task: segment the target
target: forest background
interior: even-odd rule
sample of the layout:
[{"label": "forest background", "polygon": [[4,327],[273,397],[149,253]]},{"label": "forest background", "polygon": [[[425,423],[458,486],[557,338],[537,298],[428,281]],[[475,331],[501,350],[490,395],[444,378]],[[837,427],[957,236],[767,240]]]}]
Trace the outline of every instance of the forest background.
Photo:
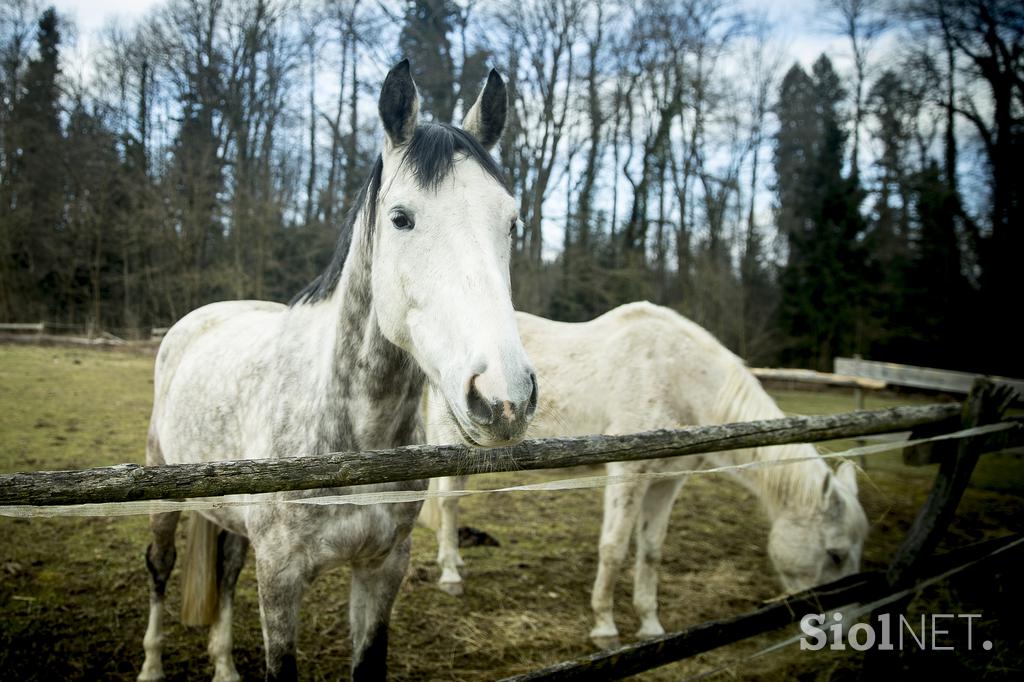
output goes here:
[{"label": "forest background", "polygon": [[[703,325],[750,363],[830,369],[837,354],[1022,377],[1022,355],[1008,319],[1020,306],[1024,129],[1024,4],[1001,0],[823,0],[793,3],[793,11],[772,16],[741,0],[520,0],[514,3],[491,0],[166,0],[82,34],[71,14],[30,0],[5,0],[0,6],[0,322],[36,322],[132,336],[169,324],[203,303],[229,298],[287,300],[327,265],[342,220],[380,147],[375,101],[384,73],[401,56],[411,60],[427,118],[456,124],[494,66],[510,83],[510,120],[496,154],[520,203],[521,223],[513,241],[513,295],[517,308],[561,320],[584,321],[626,301],[645,299],[673,307]],[[802,66],[782,36],[806,31],[836,37],[839,49]]]}]

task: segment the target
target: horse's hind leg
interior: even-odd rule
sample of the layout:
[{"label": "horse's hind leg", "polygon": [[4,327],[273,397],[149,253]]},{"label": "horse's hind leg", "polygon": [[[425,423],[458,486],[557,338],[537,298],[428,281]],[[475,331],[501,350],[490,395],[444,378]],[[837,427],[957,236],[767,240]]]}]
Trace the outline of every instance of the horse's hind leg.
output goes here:
[{"label": "horse's hind leg", "polygon": [[245,537],[226,531],[221,531],[218,545],[218,609],[216,617],[210,629],[208,651],[215,667],[214,682],[237,682],[240,678],[234,665],[232,651],[233,644],[232,625],[233,598],[239,574],[244,564],[249,544]]},{"label": "horse's hind leg", "polygon": [[145,682],[163,679],[162,659],[163,627],[163,608],[166,586],[176,559],[175,541],[175,531],[181,512],[151,513],[150,520],[152,540],[146,551],[146,562],[151,578],[150,603],[149,619],[144,641],[145,659],[138,680]]},{"label": "horse's hind leg", "polygon": [[[590,633],[591,640],[599,647],[608,648],[618,646],[618,631],[614,621],[613,608],[614,587],[620,569],[628,550],[630,534],[639,513],[639,504],[647,486],[637,483],[608,484],[605,489],[603,521],[599,549],[598,569],[593,588],[591,602],[595,623]],[[614,475],[622,472],[609,467],[609,474]]]},{"label": "horse's hind leg", "polygon": [[664,630],[658,618],[657,609],[658,572],[662,550],[673,505],[684,479],[679,478],[659,481],[650,484],[642,503],[640,517],[636,532],[637,546],[634,580],[633,604],[641,624],[636,636],[641,638],[652,637],[664,634]]},{"label": "horse's hind leg", "polygon": [[[458,547],[458,510],[459,498],[446,496],[438,499],[441,515],[440,525],[437,532],[438,546],[438,563],[442,570],[442,574],[439,580],[439,587],[444,591],[454,596],[460,596],[463,591],[462,578],[458,569],[463,563]],[[438,491],[447,491],[465,488],[469,476],[441,477],[438,482]]]},{"label": "horse's hind leg", "polygon": [[353,648],[352,681],[356,682],[387,679],[388,632],[391,610],[409,563],[411,538],[407,537],[394,548],[382,564],[371,567],[353,567],[350,601],[350,625]]}]

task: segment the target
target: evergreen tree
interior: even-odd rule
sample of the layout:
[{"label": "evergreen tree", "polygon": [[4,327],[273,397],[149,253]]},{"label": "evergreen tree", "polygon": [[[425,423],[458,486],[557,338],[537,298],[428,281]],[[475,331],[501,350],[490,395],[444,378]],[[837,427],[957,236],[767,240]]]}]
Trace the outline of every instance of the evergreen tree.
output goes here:
[{"label": "evergreen tree", "polygon": [[841,126],[839,106],[844,94],[830,61],[823,54],[813,66],[813,79],[795,64],[782,81],[777,112],[780,126],[776,138],[775,164],[777,176],[777,222],[788,248],[788,259],[781,272],[780,324],[789,338],[783,361],[794,364],[808,363],[820,369],[830,368],[833,356],[859,351],[859,335],[864,315],[860,305],[864,260],[861,243],[865,226],[858,209],[863,196],[856,180],[842,176],[845,136]]},{"label": "evergreen tree", "polygon": [[[11,310],[14,316],[40,318],[51,312],[43,302],[53,302],[63,297],[68,289],[67,245],[62,229],[64,168],[62,161],[63,139],[59,116],[59,46],[61,38],[56,12],[51,8],[44,12],[38,23],[37,41],[38,55],[28,62],[22,81],[24,88],[12,109],[5,136],[8,170],[9,196],[7,206],[8,252],[14,297],[24,304]],[[24,305],[34,300],[36,305]]]},{"label": "evergreen tree", "polygon": [[452,123],[457,94],[455,90],[456,83],[455,68],[450,37],[458,14],[457,8],[451,0],[409,0],[405,12],[405,21],[399,40],[399,48],[403,55],[409,59],[420,96],[421,109],[437,121],[447,123]]},{"label": "evergreen tree", "polygon": [[875,121],[874,136],[881,146],[881,154],[876,163],[878,178],[872,218],[865,236],[866,272],[873,285],[864,291],[863,305],[868,311],[863,332],[865,346],[870,347],[872,356],[892,358],[892,345],[905,337],[907,331],[906,320],[903,316],[906,273],[909,255],[909,206],[906,150],[910,139],[909,129],[919,110],[920,103],[915,101],[906,83],[894,71],[886,70],[875,83],[868,94],[867,109]]},{"label": "evergreen tree", "polygon": [[904,303],[897,318],[904,323],[897,342],[892,345],[892,360],[938,367],[955,367],[979,370],[984,368],[965,364],[968,358],[984,358],[983,354],[974,352],[977,346],[975,321],[976,297],[964,273],[957,224],[958,197],[947,184],[942,169],[933,162],[909,179],[912,213],[916,229],[911,243],[912,249],[904,280]]},{"label": "evergreen tree", "polygon": [[179,237],[179,272],[183,274],[183,293],[185,306],[182,311],[175,311],[178,316],[197,306],[210,294],[207,269],[214,261],[224,236],[219,224],[220,216],[220,204],[217,199],[224,181],[213,124],[214,111],[200,100],[186,101],[184,116],[178,138],[173,149],[173,163],[169,178],[171,184],[175,221],[175,231]]},{"label": "evergreen tree", "polygon": [[61,302],[67,318],[75,320],[82,316],[93,330],[117,326],[120,309],[111,305],[123,299],[123,244],[119,229],[138,216],[132,213],[134,207],[118,153],[116,136],[106,127],[101,119],[90,112],[79,102],[69,115],[65,147],[67,157],[65,226],[69,260],[66,266],[70,280],[66,298]]}]

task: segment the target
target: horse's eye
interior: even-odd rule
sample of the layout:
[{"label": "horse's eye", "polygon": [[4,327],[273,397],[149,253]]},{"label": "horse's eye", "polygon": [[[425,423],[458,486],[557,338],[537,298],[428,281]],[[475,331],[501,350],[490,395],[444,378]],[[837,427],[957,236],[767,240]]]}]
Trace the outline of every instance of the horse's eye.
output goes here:
[{"label": "horse's eye", "polygon": [[393,226],[397,229],[405,231],[413,229],[414,225],[411,217],[403,211],[399,210],[394,210],[391,215],[391,219]]},{"label": "horse's eye", "polygon": [[827,553],[833,564],[838,567],[844,563],[845,559],[844,553],[837,550],[829,549]]}]

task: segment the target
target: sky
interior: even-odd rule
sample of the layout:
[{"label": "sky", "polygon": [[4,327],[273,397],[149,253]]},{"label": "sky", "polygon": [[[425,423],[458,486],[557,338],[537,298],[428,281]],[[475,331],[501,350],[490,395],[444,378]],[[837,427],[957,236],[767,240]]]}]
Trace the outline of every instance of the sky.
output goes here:
[{"label": "sky", "polygon": [[[792,62],[797,61],[808,70],[821,53],[826,52],[841,73],[851,68],[847,40],[833,32],[821,17],[823,0],[737,0],[738,7],[747,13],[765,15],[773,29],[775,42],[782,55],[782,71],[787,70]],[[116,20],[128,26],[145,15],[151,8],[163,4],[164,0],[50,0],[60,13],[73,20],[77,28],[77,35],[73,43],[73,58],[65,63],[65,73],[85,84],[91,79],[92,53],[98,42],[93,36],[110,22]],[[555,205],[544,213],[552,218],[552,225],[545,220],[545,254],[551,256],[559,250],[562,240],[560,214],[564,214],[564,199],[552,199]],[[761,206],[759,213],[770,210],[770,198],[766,195],[758,200]],[[320,76],[327,79],[329,74],[322,70]],[[508,0],[491,0],[498,5]],[[558,195],[560,190],[554,190],[553,194]]]},{"label": "sky", "polygon": [[[812,18],[819,14],[820,0],[776,0],[772,2],[761,0],[739,0],[739,5],[745,9],[757,12],[765,12],[776,25],[777,36],[791,57],[808,68],[823,51],[835,56],[837,62],[841,62],[841,57],[846,51],[846,41],[840,37],[830,34],[826,26]],[[78,46],[87,55],[90,48],[90,35],[101,28],[111,19],[116,17],[128,23],[142,16],[152,7],[161,4],[161,0],[50,0],[59,12],[74,19],[79,31]]]},{"label": "sky", "polygon": [[55,6],[59,12],[73,18],[83,34],[100,28],[110,18],[119,16],[127,20],[135,19],[141,16],[151,7],[158,4],[158,0],[51,0],[51,4]]}]

